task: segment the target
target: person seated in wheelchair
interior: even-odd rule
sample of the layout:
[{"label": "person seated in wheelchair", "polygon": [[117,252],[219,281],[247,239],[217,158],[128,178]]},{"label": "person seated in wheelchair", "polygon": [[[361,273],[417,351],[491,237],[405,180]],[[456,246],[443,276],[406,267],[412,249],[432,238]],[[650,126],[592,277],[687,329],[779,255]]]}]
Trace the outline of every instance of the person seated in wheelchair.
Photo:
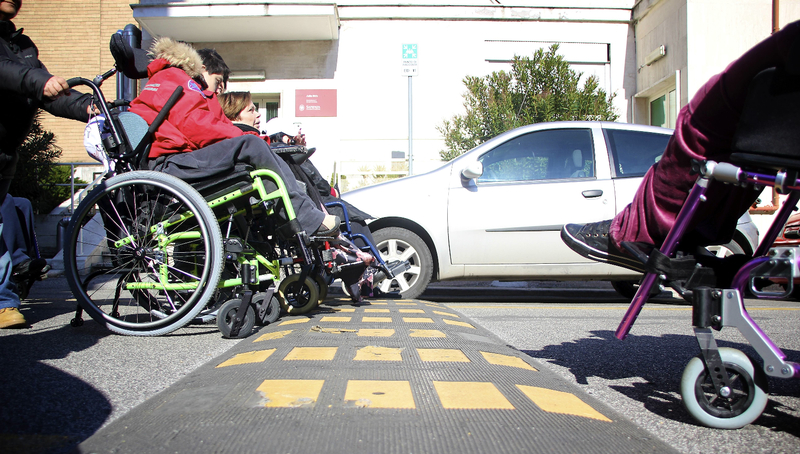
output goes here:
[{"label": "person seated in wheelchair", "polygon": [[[351,231],[364,234],[374,245],[366,220],[372,217],[333,195],[332,189],[309,159],[313,151],[305,149],[305,135],[299,133],[292,136],[280,130],[270,135],[261,134],[260,121],[261,116],[252,100],[251,92],[226,92],[217,96],[225,116],[232,121],[234,125],[243,131],[257,134],[268,143],[275,144],[273,149],[284,159],[298,181],[305,185],[307,195],[319,205],[326,212],[330,209],[324,205],[332,200],[344,203],[347,208]],[[340,265],[361,261],[374,265],[375,261],[371,254],[363,253],[357,243],[362,241],[358,239],[352,243],[341,235],[335,260]],[[374,296],[377,270],[374,266],[367,266],[360,276],[349,276],[341,278],[351,287],[356,283],[357,291],[351,291],[351,295],[357,300],[360,294],[364,296]],[[344,220],[344,211],[339,207],[331,207],[339,211],[336,216]],[[293,153],[279,153],[282,148],[294,151]]]},{"label": "person seated in wheelchair", "polygon": [[257,169],[268,169],[277,173],[284,183],[300,229],[314,236],[336,237],[339,230],[339,219],[320,210],[299,186],[285,162],[276,156],[267,143],[255,134],[242,132],[223,113],[216,97],[217,92],[224,83],[223,74],[208,72],[199,53],[188,44],[175,41],[166,36],[156,40],[150,51],[153,60],[148,66],[148,81],[138,97],[131,102],[130,111],[142,117],[148,124],[152,123],[177,87],[182,85],[184,92],[155,133],[148,157],[148,168],[173,175],[190,183],[206,181],[211,177],[223,176],[233,171],[237,163],[247,164]]},{"label": "person seated in wheelchair", "polygon": [[[744,110],[749,85],[760,72],[769,68],[779,67],[796,76],[800,74],[800,20],[788,25],[755,46],[729,65],[723,72],[712,77],[679,113],[675,130],[661,159],[648,170],[632,202],[612,219],[588,224],[566,224],[561,231],[562,240],[575,252],[590,259],[644,272],[644,264],[625,248],[623,243],[642,243],[660,247],[675,223],[679,212],[698,177],[691,170],[693,161],[712,160],[718,162],[730,162],[737,126]],[[693,218],[693,225],[680,241],[680,248],[691,253],[703,254],[700,247],[725,243],[731,239],[739,219],[756,200],[760,192],[751,185],[744,187],[717,184],[709,186],[705,206],[713,209],[703,210]]]}]

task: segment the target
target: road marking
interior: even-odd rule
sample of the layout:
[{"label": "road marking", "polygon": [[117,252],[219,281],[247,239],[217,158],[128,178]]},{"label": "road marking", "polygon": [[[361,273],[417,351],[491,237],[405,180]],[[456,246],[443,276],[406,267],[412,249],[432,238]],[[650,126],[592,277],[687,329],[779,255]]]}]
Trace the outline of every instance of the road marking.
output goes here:
[{"label": "road marking", "polygon": [[415,409],[416,407],[409,381],[356,380],[349,380],[344,398],[346,405],[352,405],[356,407],[381,408],[406,409]]},{"label": "road marking", "polygon": [[339,347],[294,347],[286,356],[283,360],[333,360],[338,348]]},{"label": "road marking", "polygon": [[442,338],[446,337],[445,333],[438,330],[413,329],[410,329],[410,337],[436,338]]},{"label": "road marking", "polygon": [[320,320],[320,322],[349,322],[351,321],[351,317],[341,316],[323,316]]},{"label": "road marking", "polygon": [[434,310],[433,313],[440,315],[453,317],[460,318],[458,315],[450,313]]},{"label": "road marking", "polygon": [[298,319],[288,320],[284,321],[277,326],[296,324],[306,323],[310,321],[310,318],[300,318],[302,319]]},{"label": "road marking", "polygon": [[399,312],[402,313],[420,313],[424,314],[426,312],[422,309],[399,309]]},{"label": "road marking", "polygon": [[352,359],[355,361],[402,361],[402,348],[395,348],[372,346],[368,346],[357,350],[355,357]]},{"label": "road marking", "polygon": [[608,422],[612,422],[611,420],[595,410],[576,396],[570,393],[535,387],[522,385],[516,385],[527,397],[543,410],[547,412],[574,415]]},{"label": "road marking", "polygon": [[257,338],[252,342],[258,342],[268,340],[280,339],[290,334],[294,330],[286,330],[284,331],[280,331],[271,333],[267,333]]},{"label": "road marking", "polygon": [[434,381],[433,383],[443,408],[448,409],[515,409],[515,408],[496,387],[492,382],[452,382]]},{"label": "road marking", "polygon": [[472,324],[448,319],[443,319],[443,322],[446,324],[460,326],[466,327],[470,328],[475,329],[475,328]]},{"label": "road marking", "polygon": [[277,350],[273,347],[272,349],[248,352],[235,355],[234,357],[225,361],[217,366],[216,368],[226,367],[228,366],[253,363],[263,362]]},{"label": "road marking", "polygon": [[265,407],[286,407],[290,408],[303,407],[313,407],[318,398],[325,380],[265,380],[256,390],[262,394],[264,400],[260,403]]},{"label": "road marking", "polygon": [[407,323],[434,323],[433,319],[425,317],[403,317],[403,321]]},{"label": "road marking", "polygon": [[521,368],[534,371],[538,371],[520,358],[508,355],[480,351],[481,354],[489,364],[498,365]]},{"label": "road marking", "polygon": [[394,335],[395,331],[394,329],[360,329],[357,335],[361,337],[390,337]]},{"label": "road marking", "polygon": [[387,323],[391,323],[393,318],[389,317],[373,317],[365,316],[363,317],[362,318],[362,322],[374,322]]},{"label": "road marking", "polygon": [[365,308],[364,311],[366,313],[389,313],[391,309],[385,308]]}]

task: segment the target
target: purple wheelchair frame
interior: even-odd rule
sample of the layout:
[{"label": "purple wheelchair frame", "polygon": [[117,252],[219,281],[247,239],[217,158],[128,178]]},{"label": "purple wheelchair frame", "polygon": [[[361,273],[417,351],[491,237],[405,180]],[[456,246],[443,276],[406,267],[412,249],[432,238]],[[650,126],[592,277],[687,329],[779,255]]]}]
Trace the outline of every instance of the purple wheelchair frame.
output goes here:
[{"label": "purple wheelchair frame", "polygon": [[[710,328],[736,327],[764,361],[764,372],[769,376],[783,378],[800,378],[800,364],[786,360],[786,356],[769,338],[749,315],[744,306],[743,295],[749,282],[753,294],[758,298],[780,299],[791,294],[794,276],[800,277],[794,248],[776,248],[770,249],[800,199],[800,185],[796,171],[781,171],[774,175],[746,171],[732,164],[707,161],[701,165],[698,179],[686,200],[674,224],[659,251],[669,257],[673,257],[677,250],[678,243],[688,227],[692,217],[705,200],[705,194],[711,181],[740,185],[750,184],[775,187],[780,193],[788,194],[787,199],[778,212],[770,228],[760,242],[751,260],[738,270],[729,289],[713,289],[713,296],[721,303],[717,309],[711,309],[710,323],[698,323],[697,312],[710,309],[699,307],[695,302],[693,320],[694,330],[702,351],[707,366],[710,371],[715,363],[721,365],[718,354],[714,355],[717,348]],[[637,292],[614,335],[621,340],[625,339],[647,299],[653,286],[669,277],[653,273],[646,273]],[[782,293],[760,291],[755,288],[751,274],[765,268],[782,270],[781,276],[788,277],[787,290]],[[717,390],[725,384],[720,382]]]}]

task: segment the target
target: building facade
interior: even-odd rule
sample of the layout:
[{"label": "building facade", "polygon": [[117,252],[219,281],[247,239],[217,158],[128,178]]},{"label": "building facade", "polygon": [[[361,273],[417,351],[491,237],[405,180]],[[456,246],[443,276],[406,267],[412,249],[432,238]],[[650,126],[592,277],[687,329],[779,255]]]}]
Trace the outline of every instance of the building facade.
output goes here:
[{"label": "building facade", "polygon": [[[556,43],[574,69],[599,78],[601,87],[615,95],[614,104],[621,121],[672,126],[678,110],[708,78],[772,31],[773,4],[779,0],[602,0],[528,1],[465,0],[454,6],[433,0],[414,0],[404,3],[356,0],[336,4],[321,0],[281,1],[140,0],[137,4],[119,0],[55,1],[40,0],[26,3],[16,21],[40,46],[42,59],[55,75],[94,77],[112,66],[107,44],[111,34],[132,22],[143,30],[145,48],[153,36],[167,35],[203,47],[216,48],[234,72],[228,89],[252,91],[262,113],[262,130],[268,118],[277,117],[266,130],[301,128],[317,151],[312,159],[323,173],[344,175],[343,189],[361,184],[364,174],[406,172],[403,164],[411,157],[413,174],[440,166],[439,151],[445,148],[438,126],[463,110],[464,76],[480,76],[508,68],[514,54],[525,56]],[[56,133],[66,161],[86,161],[79,123],[47,118],[44,126]],[[780,0],[778,8],[781,25],[800,18],[800,0]],[[52,11],[70,11],[62,19]],[[113,93],[114,85],[110,80],[105,93]]]}]

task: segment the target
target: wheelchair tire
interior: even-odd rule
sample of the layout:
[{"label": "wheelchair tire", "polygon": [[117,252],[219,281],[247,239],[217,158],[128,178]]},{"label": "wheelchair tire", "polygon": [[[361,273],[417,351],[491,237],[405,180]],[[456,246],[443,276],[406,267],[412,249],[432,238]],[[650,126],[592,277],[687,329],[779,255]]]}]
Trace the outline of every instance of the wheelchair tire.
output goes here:
[{"label": "wheelchair tire", "polygon": [[317,274],[314,279],[317,285],[318,289],[318,299],[320,304],[326,300],[328,294],[329,286],[324,277]]},{"label": "wheelchair tire", "polygon": [[256,317],[256,324],[263,326],[273,323],[280,317],[281,309],[280,301],[274,293],[268,301],[265,293],[259,293],[253,296],[253,303],[255,307]]},{"label": "wheelchair tire", "polygon": [[[167,174],[148,171],[134,171],[115,176],[98,185],[77,207],[67,229],[64,250],[65,276],[78,302],[93,319],[113,332],[127,335],[150,336],[166,334],[184,326],[200,313],[215,293],[224,263],[221,233],[216,219],[204,199],[188,184]],[[81,277],[91,275],[83,282]]]},{"label": "wheelchair tire", "polygon": [[241,299],[231,299],[224,303],[219,310],[217,317],[217,325],[224,338],[234,338],[241,339],[247,337],[251,334],[253,328],[256,320],[256,315],[252,303],[247,306],[241,328],[235,337],[231,336],[233,325],[241,304]]},{"label": "wheelchair tire", "polygon": [[315,309],[319,304],[317,285],[312,278],[307,276],[303,282],[301,282],[299,273],[288,276],[281,281],[278,290],[278,296],[282,309],[291,315],[301,315],[309,312]]},{"label": "wheelchair tire", "polygon": [[723,347],[718,350],[733,388],[727,400],[717,395],[702,358],[698,356],[689,361],[681,378],[681,393],[684,406],[694,419],[704,426],[722,429],[737,429],[753,422],[761,415],[768,401],[766,374],[759,368],[754,367],[753,361],[740,351]]}]

